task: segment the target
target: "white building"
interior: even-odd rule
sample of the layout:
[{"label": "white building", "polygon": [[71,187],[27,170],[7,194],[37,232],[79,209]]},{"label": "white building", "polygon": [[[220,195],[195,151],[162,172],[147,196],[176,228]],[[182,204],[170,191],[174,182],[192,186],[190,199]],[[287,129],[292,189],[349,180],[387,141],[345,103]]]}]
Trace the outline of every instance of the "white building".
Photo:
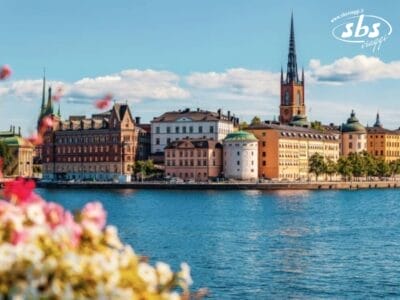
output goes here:
[{"label": "white building", "polygon": [[227,115],[223,115],[220,109],[216,112],[205,111],[198,109],[192,112],[189,108],[181,111],[175,111],[167,112],[158,117],[155,117],[151,122],[151,154],[163,153],[164,149],[170,142],[185,139],[211,139],[217,141],[221,141],[225,138],[227,134],[233,132],[239,123],[239,119],[231,115],[229,111]]},{"label": "white building", "polygon": [[224,140],[223,146],[224,168],[224,177],[240,180],[254,180],[258,178],[258,139],[251,133],[242,131],[238,131],[233,133],[228,134]]}]

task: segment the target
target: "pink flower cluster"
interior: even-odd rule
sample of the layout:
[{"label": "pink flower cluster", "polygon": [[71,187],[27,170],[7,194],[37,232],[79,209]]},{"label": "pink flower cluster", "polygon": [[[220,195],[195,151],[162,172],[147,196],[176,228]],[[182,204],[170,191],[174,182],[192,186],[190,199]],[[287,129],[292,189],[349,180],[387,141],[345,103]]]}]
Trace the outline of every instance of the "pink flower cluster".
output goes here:
[{"label": "pink flower cluster", "polygon": [[10,243],[14,245],[36,239],[38,234],[55,232],[61,229],[68,233],[66,239],[72,247],[77,247],[80,242],[82,234],[85,229],[91,229],[99,232],[104,229],[106,222],[106,213],[100,202],[87,203],[77,218],[57,203],[44,201],[41,197],[34,193],[35,183],[30,180],[18,179],[5,184],[4,195],[6,201],[0,199],[0,226],[7,228],[9,232],[7,235]]}]

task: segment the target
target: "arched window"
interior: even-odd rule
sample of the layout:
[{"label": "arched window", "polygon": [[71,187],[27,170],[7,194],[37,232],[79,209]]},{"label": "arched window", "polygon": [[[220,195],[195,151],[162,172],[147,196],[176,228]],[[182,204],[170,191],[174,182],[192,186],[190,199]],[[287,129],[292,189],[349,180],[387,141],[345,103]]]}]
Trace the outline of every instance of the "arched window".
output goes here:
[{"label": "arched window", "polygon": [[287,91],[285,92],[284,105],[290,105],[290,101],[289,97],[290,99],[289,91]]},{"label": "arched window", "polygon": [[300,106],[301,104],[301,94],[299,90],[297,93],[297,105]]}]

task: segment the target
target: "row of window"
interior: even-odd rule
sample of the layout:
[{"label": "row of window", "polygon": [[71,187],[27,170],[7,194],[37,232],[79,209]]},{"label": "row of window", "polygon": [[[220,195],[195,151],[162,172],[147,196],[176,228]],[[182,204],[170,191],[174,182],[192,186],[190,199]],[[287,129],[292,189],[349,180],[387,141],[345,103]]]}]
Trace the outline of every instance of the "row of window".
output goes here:
[{"label": "row of window", "polygon": [[[157,138],[155,140],[155,144],[158,145],[160,145],[162,140],[163,139]],[[173,141],[171,138],[167,138],[166,141],[167,146],[169,144]],[[175,141],[179,141],[180,140],[179,138],[175,138]],[[189,139],[189,136],[187,136],[183,139]],[[204,139],[206,139],[206,136],[201,137]],[[212,138],[208,138],[211,140],[213,140],[213,137],[210,137]]]},{"label": "row of window", "polygon": [[[100,135],[96,136],[78,136],[56,137],[55,141],[59,144],[68,144],[87,143],[115,143],[119,142],[119,137],[117,136]],[[129,141],[131,140],[131,136],[126,134],[123,138],[124,141]]]},{"label": "row of window", "polygon": [[[166,150],[166,157],[194,157],[195,152],[197,155],[197,157],[202,157],[200,156],[207,157],[208,150],[196,150],[198,151],[190,150],[179,150],[181,151],[173,150]],[[214,158],[216,154],[214,150],[212,151],[212,155]]]},{"label": "row of window", "polygon": [[[180,161],[172,160],[166,160],[166,166],[181,166],[179,167],[188,166],[192,166],[190,167],[199,166],[207,166],[207,160],[178,160]],[[216,163],[214,159],[211,164],[212,166],[216,166]],[[197,161],[197,165],[196,163]]]},{"label": "row of window", "polygon": [[[203,133],[203,126],[198,126],[197,128],[197,132],[194,131],[194,127],[192,126],[177,126],[173,129],[175,129],[174,133],[178,134],[183,133],[183,134],[188,133]],[[166,127],[166,132],[164,132],[168,134],[173,133],[172,128],[169,126]],[[155,129],[156,132],[154,133],[158,134],[162,133],[161,130],[159,126],[158,125]],[[209,126],[209,133],[214,133],[214,126],[210,125],[212,126]]]},{"label": "row of window", "polygon": [[[93,156],[87,157],[74,156],[72,157],[57,157],[56,160],[58,162],[107,162],[112,161],[116,162],[120,160],[120,156],[111,156],[113,157],[105,156],[106,157],[100,156],[101,157],[96,156],[92,157]],[[131,161],[132,156],[126,156],[125,160],[127,161]]]}]

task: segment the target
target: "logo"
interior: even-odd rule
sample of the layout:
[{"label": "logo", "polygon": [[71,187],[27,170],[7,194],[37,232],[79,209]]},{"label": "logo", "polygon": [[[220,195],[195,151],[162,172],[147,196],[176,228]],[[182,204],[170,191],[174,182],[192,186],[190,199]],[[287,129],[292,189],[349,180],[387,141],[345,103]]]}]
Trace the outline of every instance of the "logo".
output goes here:
[{"label": "logo", "polygon": [[359,9],[353,11],[345,12],[330,20],[335,25],[332,31],[333,38],[343,42],[355,44],[360,44],[362,49],[371,48],[372,52],[379,51],[382,45],[389,37],[392,33],[392,26],[388,21],[381,17],[373,15],[365,14],[363,9]]}]

